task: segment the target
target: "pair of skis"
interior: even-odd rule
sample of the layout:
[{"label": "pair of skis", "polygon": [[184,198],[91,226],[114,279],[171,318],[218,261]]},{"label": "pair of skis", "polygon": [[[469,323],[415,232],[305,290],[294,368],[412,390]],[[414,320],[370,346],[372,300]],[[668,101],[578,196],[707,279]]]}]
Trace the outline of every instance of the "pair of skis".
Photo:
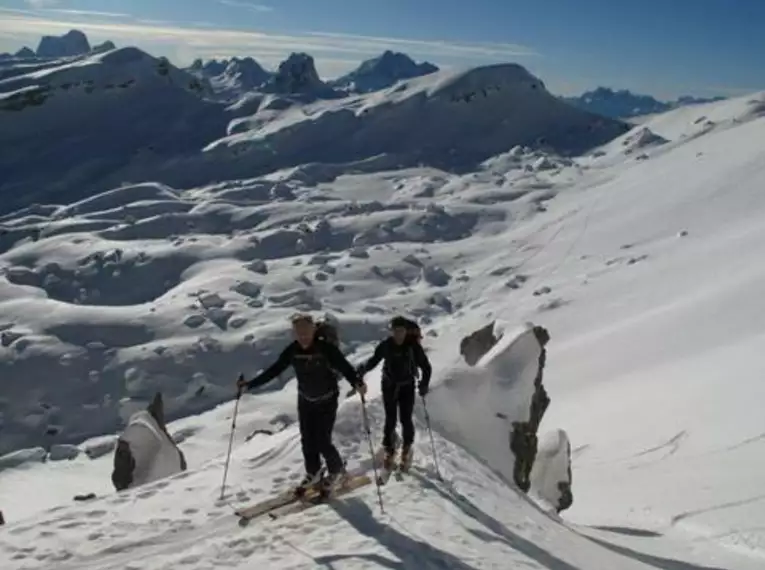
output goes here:
[{"label": "pair of skis", "polygon": [[293,488],[276,496],[251,506],[238,509],[234,512],[239,518],[239,526],[246,526],[253,519],[266,515],[272,519],[276,519],[286,515],[299,512],[312,507],[332,500],[373,482],[367,474],[349,474],[344,477],[332,488],[328,492],[322,488],[320,483],[310,486],[301,494],[297,494]]},{"label": "pair of skis", "polygon": [[[323,504],[374,482],[373,478],[365,474],[350,474],[342,478],[327,494],[321,487],[321,482],[309,487],[302,495],[297,495],[293,489],[284,492],[276,496],[251,506],[239,509],[234,512],[239,518],[239,526],[247,526],[251,520],[266,515],[273,520],[292,514],[298,513],[317,505]],[[410,451],[409,457],[396,460],[395,454],[387,463],[383,461],[385,454],[384,449],[380,449],[375,457],[375,462],[379,466],[377,483],[381,486],[385,485],[393,474],[397,479],[410,470],[412,459],[412,452]]]}]

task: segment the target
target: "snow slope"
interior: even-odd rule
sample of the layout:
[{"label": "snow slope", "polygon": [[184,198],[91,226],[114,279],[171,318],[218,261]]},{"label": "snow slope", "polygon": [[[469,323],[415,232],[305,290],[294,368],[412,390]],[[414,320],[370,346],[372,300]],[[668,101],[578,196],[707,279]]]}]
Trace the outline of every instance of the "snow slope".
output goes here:
[{"label": "snow slope", "polygon": [[[516,146],[460,174],[425,166],[364,173],[342,164],[303,164],[251,178],[230,177],[185,188],[151,181],[133,184],[71,203],[41,204],[0,217],[0,353],[2,452],[30,448],[0,462],[0,505],[8,524],[0,530],[0,563],[3,568],[73,568],[345,567],[621,569],[637,568],[755,570],[765,561],[765,518],[760,487],[765,471],[761,348],[765,345],[763,252],[765,201],[765,128],[758,94],[705,107],[716,126],[699,133],[687,108],[671,112],[624,135],[631,140],[646,126],[667,142],[645,147],[640,161],[616,139],[598,148],[599,157],[564,156]],[[368,355],[390,316],[399,311],[418,317],[435,370],[432,414],[439,427],[435,440],[444,483],[434,478],[430,444],[419,409],[416,475],[385,488],[386,514],[379,514],[374,487],[361,490],[341,504],[241,530],[229,505],[264,498],[300,476],[300,452],[294,422],[294,381],[287,376],[241,401],[227,503],[216,503],[232,414],[231,387],[240,370],[250,376],[271,361],[287,338],[287,316],[297,308],[338,317],[345,352],[355,362]],[[497,475],[501,435],[475,421],[479,436],[449,427],[449,379],[465,368],[457,352],[461,338],[497,318],[508,331],[525,320],[542,324],[551,332],[544,383],[552,399],[541,432],[566,431],[572,447],[574,504],[559,520]],[[163,390],[171,431],[188,460],[188,472],[116,495],[109,480],[114,434],[129,415],[146,404],[156,388]],[[356,399],[341,406],[336,434],[351,468],[364,468],[368,452]],[[433,84],[430,76],[405,84],[422,95],[391,93],[390,106],[458,91],[466,76],[451,76],[453,83]],[[370,373],[373,435],[379,442],[381,421],[378,378]],[[287,141],[287,119],[263,127]],[[92,491],[100,496],[92,502],[72,504],[71,496]]]}]

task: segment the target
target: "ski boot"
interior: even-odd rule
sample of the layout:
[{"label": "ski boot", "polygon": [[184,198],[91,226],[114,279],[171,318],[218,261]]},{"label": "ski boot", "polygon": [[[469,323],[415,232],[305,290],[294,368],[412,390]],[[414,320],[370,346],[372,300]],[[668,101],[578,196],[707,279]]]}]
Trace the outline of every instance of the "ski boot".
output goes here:
[{"label": "ski boot", "polygon": [[392,470],[395,466],[396,452],[397,451],[394,447],[393,449],[385,449],[382,464],[382,469],[388,471]]},{"label": "ski boot", "polygon": [[344,467],[339,471],[334,473],[330,473],[325,477],[322,480],[319,485],[319,492],[322,498],[326,498],[331,497],[334,492],[338,489],[341,488],[348,478],[348,474]]},{"label": "ski boot", "polygon": [[413,456],[413,450],[411,446],[402,447],[399,465],[399,470],[404,473],[408,472],[412,464]]},{"label": "ski boot", "polygon": [[316,474],[306,474],[302,481],[296,487],[293,492],[295,497],[301,499],[305,496],[308,491],[319,486],[323,479],[325,468],[321,468]]}]

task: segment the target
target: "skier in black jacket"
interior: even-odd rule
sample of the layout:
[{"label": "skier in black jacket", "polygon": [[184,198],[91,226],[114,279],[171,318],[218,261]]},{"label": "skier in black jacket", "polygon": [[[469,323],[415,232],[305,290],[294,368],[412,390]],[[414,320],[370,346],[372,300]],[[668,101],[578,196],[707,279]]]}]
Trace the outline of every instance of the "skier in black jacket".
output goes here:
[{"label": "skier in black jacket", "polygon": [[274,364],[250,381],[240,380],[238,384],[239,391],[246,388],[251,390],[263,386],[283,372],[291,365],[295,371],[298,388],[298,416],[306,475],[296,489],[296,494],[301,494],[310,487],[320,482],[321,472],[321,456],[326,462],[327,476],[321,483],[327,489],[331,489],[345,472],[343,461],[332,441],[332,435],[338,407],[339,392],[338,379],[335,370],[339,371],[362,396],[366,393],[366,385],[335,344],[315,338],[316,325],[310,315],[299,314],[292,318],[293,333],[296,339],[283,350]]},{"label": "skier in black jacket", "polygon": [[417,325],[406,318],[398,316],[391,320],[392,335],[378,344],[372,357],[358,368],[359,375],[362,376],[376,367],[383,360],[382,389],[385,417],[383,447],[385,451],[384,468],[391,469],[395,455],[397,418],[402,423],[402,437],[401,464],[408,465],[411,461],[411,450],[415,435],[414,425],[412,417],[415,399],[415,382],[418,368],[423,372],[418,387],[419,394],[423,397],[427,394],[432,371],[429,360],[418,340],[408,333]]}]

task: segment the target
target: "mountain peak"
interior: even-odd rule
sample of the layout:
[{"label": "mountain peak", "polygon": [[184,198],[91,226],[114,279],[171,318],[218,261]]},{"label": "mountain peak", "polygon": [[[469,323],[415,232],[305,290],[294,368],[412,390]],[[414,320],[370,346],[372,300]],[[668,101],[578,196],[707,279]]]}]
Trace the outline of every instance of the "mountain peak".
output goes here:
[{"label": "mountain peak", "polygon": [[362,93],[380,90],[391,86],[398,81],[422,76],[439,71],[438,67],[428,62],[417,64],[407,55],[403,53],[386,50],[380,56],[363,61],[357,69],[335,80],[332,84],[338,88]]},{"label": "mountain peak", "polygon": [[283,94],[316,94],[331,89],[320,78],[316,69],[314,59],[311,55],[303,52],[292,52],[288,58],[279,64],[278,70],[264,86],[264,91]]},{"label": "mountain peak", "polygon": [[43,36],[40,41],[36,53],[37,57],[52,58],[74,56],[86,54],[91,51],[91,47],[85,34],[81,30],[72,29],[62,36]]}]

